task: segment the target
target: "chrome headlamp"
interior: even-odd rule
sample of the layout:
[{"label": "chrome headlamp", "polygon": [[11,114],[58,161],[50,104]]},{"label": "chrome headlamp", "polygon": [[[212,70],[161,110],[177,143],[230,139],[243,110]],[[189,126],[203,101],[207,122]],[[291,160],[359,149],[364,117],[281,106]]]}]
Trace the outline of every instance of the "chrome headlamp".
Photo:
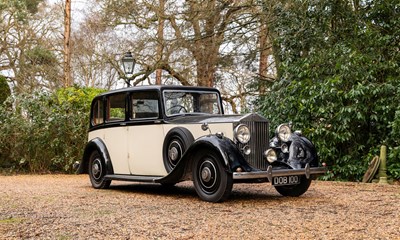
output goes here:
[{"label": "chrome headlamp", "polygon": [[271,148],[267,150],[264,153],[264,155],[268,162],[271,163],[275,162],[277,160],[277,156],[276,152],[272,149]]},{"label": "chrome headlamp", "polygon": [[284,142],[281,146],[281,151],[284,153],[288,153],[289,152],[289,148],[287,144],[285,143]]},{"label": "chrome headlamp", "polygon": [[238,141],[243,144],[245,144],[249,142],[250,138],[250,131],[248,127],[244,124],[239,124],[234,130],[234,135],[237,140]]},{"label": "chrome headlamp", "polygon": [[282,124],[278,126],[276,130],[276,135],[281,141],[286,142],[289,140],[291,134],[291,130],[289,125],[287,124]]}]

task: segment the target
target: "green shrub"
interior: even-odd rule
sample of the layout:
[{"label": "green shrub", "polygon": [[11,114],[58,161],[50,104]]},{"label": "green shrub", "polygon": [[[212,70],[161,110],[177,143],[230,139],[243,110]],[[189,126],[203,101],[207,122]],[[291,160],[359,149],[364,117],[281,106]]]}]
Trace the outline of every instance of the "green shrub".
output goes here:
[{"label": "green shrub", "polygon": [[399,139],[400,133],[400,109],[398,109],[395,114],[395,119],[391,125],[392,129],[391,136],[393,140],[393,144],[389,147],[388,154],[388,160],[387,165],[389,174],[396,179],[400,179],[400,137]]},{"label": "green shrub", "polygon": [[1,75],[0,76],[0,104],[1,104],[11,95],[11,91],[9,87],[5,77]]},{"label": "green shrub", "polygon": [[38,93],[30,94],[23,94],[15,97],[13,101],[14,109],[6,108],[4,103],[0,108],[0,167],[17,171],[40,172],[64,172],[69,173],[73,172],[72,164],[81,158],[87,137],[88,120],[90,108],[90,103],[93,97],[102,91],[97,89],[71,87],[73,88],[61,89],[55,94]]},{"label": "green shrub", "polygon": [[270,86],[268,93],[260,98],[259,105],[261,110],[271,121],[272,126],[289,120],[315,143],[322,161],[326,162],[330,170],[325,179],[361,180],[373,155],[379,155],[380,145],[385,144],[389,147],[388,168],[390,175],[396,178],[400,178],[400,143],[399,139],[400,131],[400,71],[399,32],[399,18],[394,17],[398,11],[397,2],[379,0],[366,2],[366,6],[355,12],[350,1],[326,1],[294,2],[275,14],[280,17],[269,27],[272,31],[276,29],[276,38],[274,43],[277,47],[280,64],[278,68],[280,79]]}]

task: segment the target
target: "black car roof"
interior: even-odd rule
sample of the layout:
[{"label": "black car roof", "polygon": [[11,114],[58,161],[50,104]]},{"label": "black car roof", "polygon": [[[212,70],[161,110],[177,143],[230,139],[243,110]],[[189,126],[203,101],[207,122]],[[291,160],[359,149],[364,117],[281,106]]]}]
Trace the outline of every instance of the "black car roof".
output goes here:
[{"label": "black car roof", "polygon": [[208,87],[189,86],[175,85],[149,85],[145,86],[137,86],[124,88],[108,91],[98,95],[97,97],[102,96],[118,93],[134,91],[149,90],[154,90],[161,91],[166,89],[169,90],[183,90],[187,91],[191,90],[210,91],[215,91],[219,92],[216,88]]}]

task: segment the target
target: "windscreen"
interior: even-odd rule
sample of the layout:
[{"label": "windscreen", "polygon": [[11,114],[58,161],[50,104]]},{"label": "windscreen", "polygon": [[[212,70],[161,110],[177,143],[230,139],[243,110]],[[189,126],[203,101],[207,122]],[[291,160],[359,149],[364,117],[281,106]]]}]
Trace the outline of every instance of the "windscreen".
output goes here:
[{"label": "windscreen", "polygon": [[219,96],[217,92],[201,91],[187,91],[169,90],[165,90],[163,95],[166,114],[168,116],[180,115],[191,114],[222,114]]}]

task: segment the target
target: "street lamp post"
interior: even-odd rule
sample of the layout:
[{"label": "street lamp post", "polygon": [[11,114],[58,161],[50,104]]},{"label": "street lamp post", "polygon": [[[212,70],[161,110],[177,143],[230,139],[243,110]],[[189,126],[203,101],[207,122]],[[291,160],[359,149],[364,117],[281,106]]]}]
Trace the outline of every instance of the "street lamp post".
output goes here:
[{"label": "street lamp post", "polygon": [[[123,67],[125,75],[129,75],[133,74],[134,67],[136,62],[132,55],[130,51],[128,53],[127,51],[121,60]],[[128,87],[130,87],[130,80],[129,78],[125,78],[125,82],[127,83]]]}]

